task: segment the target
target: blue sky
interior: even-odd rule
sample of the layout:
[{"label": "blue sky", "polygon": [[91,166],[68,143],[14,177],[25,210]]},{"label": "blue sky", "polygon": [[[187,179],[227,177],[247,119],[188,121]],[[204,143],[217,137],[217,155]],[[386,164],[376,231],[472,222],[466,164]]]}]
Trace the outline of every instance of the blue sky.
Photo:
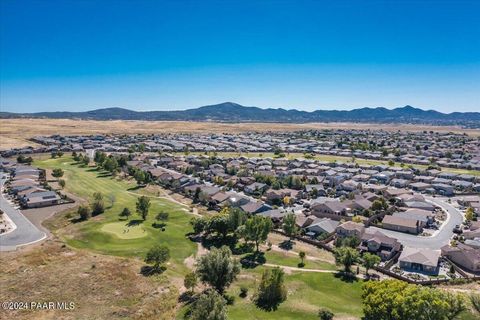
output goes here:
[{"label": "blue sky", "polygon": [[0,106],[2,111],[22,112],[64,110],[76,111],[115,106],[139,110],[172,110],[230,101],[262,107],[280,107],[306,110],[325,109],[348,109],[367,106],[395,107],[409,105],[446,112],[480,110],[480,1],[247,1],[129,1],[47,0],[29,1],[1,0],[0,5]]}]

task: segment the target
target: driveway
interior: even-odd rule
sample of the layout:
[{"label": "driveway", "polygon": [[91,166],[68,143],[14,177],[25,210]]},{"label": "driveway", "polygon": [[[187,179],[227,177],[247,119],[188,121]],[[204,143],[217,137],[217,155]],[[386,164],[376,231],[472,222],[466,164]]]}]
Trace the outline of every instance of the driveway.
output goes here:
[{"label": "driveway", "polygon": [[[46,234],[40,230],[34,225],[18,210],[13,207],[5,198],[3,193],[1,193],[0,200],[0,207],[16,225],[16,229],[6,234],[0,236],[0,251],[11,251],[16,250],[17,247],[40,241],[46,238]],[[7,179],[3,176],[0,179],[0,190],[3,190],[3,186]]]},{"label": "driveway", "polygon": [[375,227],[367,228],[371,230],[379,231],[388,236],[396,238],[403,245],[409,247],[422,248],[426,248],[434,250],[438,250],[445,245],[449,244],[451,238],[453,234],[453,228],[463,222],[463,216],[461,212],[450,204],[446,202],[446,199],[441,198],[425,197],[427,201],[432,203],[442,208],[447,214],[447,218],[439,230],[435,232],[432,236],[426,237],[413,235]]}]

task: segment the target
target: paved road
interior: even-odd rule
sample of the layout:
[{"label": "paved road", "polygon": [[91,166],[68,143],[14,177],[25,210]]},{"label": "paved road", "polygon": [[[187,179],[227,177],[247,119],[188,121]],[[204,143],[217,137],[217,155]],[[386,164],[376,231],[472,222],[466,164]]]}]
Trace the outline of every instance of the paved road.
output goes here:
[{"label": "paved road", "polygon": [[[9,251],[16,250],[17,247],[39,241],[47,237],[45,233],[41,231],[28,220],[20,211],[16,209],[4,198],[4,194],[1,192],[0,199],[0,207],[16,225],[16,229],[4,235],[0,235],[0,251]],[[3,186],[7,179],[0,173],[1,176],[0,181],[0,189],[3,189]]]},{"label": "paved road", "polygon": [[375,227],[370,227],[369,230],[376,230],[381,232],[388,236],[395,238],[405,246],[419,248],[426,248],[436,250],[440,249],[444,245],[448,244],[453,234],[453,228],[463,222],[463,216],[461,212],[441,198],[425,197],[426,200],[440,207],[447,212],[447,219],[436,233],[429,237],[418,236],[390,230],[387,230]]}]

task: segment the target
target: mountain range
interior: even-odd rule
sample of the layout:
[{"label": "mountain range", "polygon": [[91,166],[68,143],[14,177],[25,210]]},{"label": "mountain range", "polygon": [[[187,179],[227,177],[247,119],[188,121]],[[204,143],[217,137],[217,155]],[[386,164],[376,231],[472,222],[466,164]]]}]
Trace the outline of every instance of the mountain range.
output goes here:
[{"label": "mountain range", "polygon": [[264,109],[257,107],[249,107],[230,102],[218,104],[178,111],[135,111],[116,107],[99,109],[83,112],[58,111],[54,112],[20,113],[0,112],[0,118],[36,118],[69,119],[110,120],[145,120],[194,121],[243,122],[285,122],[296,123],[319,122],[352,122],[375,123],[412,123],[416,124],[461,125],[468,127],[480,127],[480,112],[455,112],[446,114],[433,110],[424,110],[408,106],[392,109],[380,107],[372,108],[366,107],[347,111],[333,110],[318,110],[310,112],[293,109],[288,110],[280,108],[275,109],[271,108]]}]

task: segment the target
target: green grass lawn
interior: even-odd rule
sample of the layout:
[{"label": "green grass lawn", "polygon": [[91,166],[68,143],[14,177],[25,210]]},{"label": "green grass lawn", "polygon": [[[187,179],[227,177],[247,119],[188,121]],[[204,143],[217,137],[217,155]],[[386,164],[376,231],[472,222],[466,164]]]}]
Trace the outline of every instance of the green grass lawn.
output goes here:
[{"label": "green grass lawn", "polygon": [[[65,190],[85,199],[91,200],[93,192],[101,192],[104,196],[106,210],[103,214],[84,222],[75,223],[60,231],[59,235],[70,245],[77,248],[89,249],[106,254],[144,259],[145,253],[155,244],[165,244],[170,248],[171,262],[175,266],[174,270],[182,274],[188,272],[183,260],[196,252],[196,244],[187,239],[185,235],[192,230],[188,222],[192,216],[188,214],[182,206],[165,199],[151,198],[151,205],[146,222],[141,221],[139,215],[135,213],[135,204],[138,197],[135,193],[140,190],[135,190],[135,183],[119,180],[95,168],[82,167],[74,163],[70,157],[61,157],[63,158],[38,160],[33,165],[46,169],[61,168],[65,171],[63,179],[67,180]],[[133,224],[140,224],[129,231],[134,235],[139,231],[143,234],[143,228],[148,236],[124,238],[114,233],[123,232],[124,221],[120,222],[119,214],[125,206],[129,208],[133,214],[130,218]],[[161,210],[169,212],[169,218],[166,223],[165,232],[152,226],[156,214]],[[110,196],[115,198],[113,206],[111,206]]]},{"label": "green grass lawn", "polygon": [[[326,307],[339,316],[355,317],[360,318],[362,314],[361,307],[361,280],[353,282],[346,282],[331,273],[322,273],[296,272],[285,275],[286,285],[288,292],[288,298],[284,303],[280,304],[279,308],[275,311],[268,312],[258,308],[252,303],[251,298],[259,281],[263,267],[260,267],[253,270],[243,271],[239,281],[235,282],[229,290],[229,294],[236,296],[235,304],[229,307],[229,319],[318,319],[318,309],[321,307]],[[240,286],[244,286],[249,289],[247,298],[241,298],[238,296],[240,291]]]},{"label": "green grass lawn", "polygon": [[115,222],[104,224],[100,230],[106,232],[113,234],[121,239],[134,239],[144,237],[150,234],[145,229],[141,224],[138,224],[129,226],[129,222],[125,221],[118,221],[120,222]]},{"label": "green grass lawn", "polygon": [[[237,157],[242,156],[250,158],[256,157],[259,158],[276,158],[275,154],[270,152],[260,153],[250,152],[252,153],[226,152],[217,152],[217,156],[228,157]],[[353,157],[349,157],[330,155],[324,155],[318,154],[313,157],[315,160],[331,162],[337,161],[338,162],[351,162]],[[461,174],[468,174],[473,175],[480,176],[480,171],[474,170],[452,168],[442,167],[442,171],[443,171]],[[389,161],[381,160],[376,160],[356,158],[355,162],[359,164],[372,165],[382,164],[387,165]],[[292,160],[305,157],[304,153],[286,153],[286,159]],[[406,163],[405,166],[411,165],[412,167],[420,169],[424,169],[428,167],[427,165],[411,164]],[[189,152],[192,154],[203,155],[205,152]],[[400,166],[400,162],[396,162],[395,165]],[[176,154],[184,154],[183,152],[179,152]]]},{"label": "green grass lawn", "polygon": [[[284,253],[272,250],[265,252],[266,263],[268,263],[292,267],[297,267],[301,260],[297,255],[288,253]],[[337,268],[335,264],[317,260],[309,260],[305,259],[304,261],[305,265],[304,268],[309,269],[332,270],[336,270]]]}]

